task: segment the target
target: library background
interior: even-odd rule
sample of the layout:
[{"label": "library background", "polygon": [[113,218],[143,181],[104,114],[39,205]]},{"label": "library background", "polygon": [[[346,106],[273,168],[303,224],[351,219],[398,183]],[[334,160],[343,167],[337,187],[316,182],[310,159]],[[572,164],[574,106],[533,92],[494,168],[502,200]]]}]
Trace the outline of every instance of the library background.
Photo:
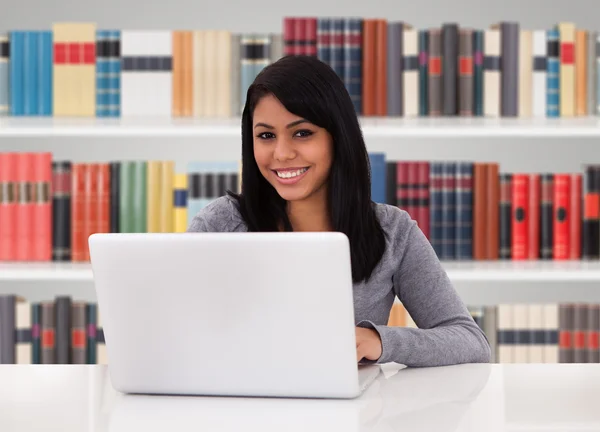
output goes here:
[{"label": "library background", "polygon": [[[262,68],[284,55],[313,55],[330,65],[341,76],[360,116],[372,166],[372,199],[404,208],[417,221],[443,263],[454,285],[492,345],[494,363],[600,363],[600,205],[600,42],[593,1],[555,2],[509,0],[482,8],[476,0],[464,1],[460,9],[445,1],[397,2],[389,0],[341,6],[310,0],[297,4],[264,0],[246,3],[237,11],[215,2],[213,10],[191,2],[83,2],[73,5],[64,1],[35,4],[36,14],[31,14],[26,2],[5,10],[0,18],[0,278],[0,363],[106,363],[101,311],[97,310],[86,238],[94,232],[183,232],[196,212],[229,189],[240,190],[240,115],[247,87]],[[397,301],[390,316],[390,325],[415,326],[408,312]]]}]

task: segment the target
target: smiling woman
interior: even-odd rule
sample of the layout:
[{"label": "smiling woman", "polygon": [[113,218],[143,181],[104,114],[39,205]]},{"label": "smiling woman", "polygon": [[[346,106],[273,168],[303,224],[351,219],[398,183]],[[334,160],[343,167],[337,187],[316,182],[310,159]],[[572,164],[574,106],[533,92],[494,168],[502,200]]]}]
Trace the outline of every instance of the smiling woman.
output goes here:
[{"label": "smiling woman", "polygon": [[[214,201],[196,214],[187,232],[336,231],[346,234],[350,243],[356,330],[357,360],[362,363],[396,362],[410,366],[435,366],[471,362],[489,362],[490,347],[484,334],[471,317],[466,307],[458,296],[426,237],[406,212],[396,207],[372,202],[368,154],[352,101],[341,80],[329,66],[313,57],[288,56],[263,69],[249,88],[242,117],[242,190],[240,194],[231,193]],[[389,314],[396,295],[402,302],[419,328],[387,327]]]}]

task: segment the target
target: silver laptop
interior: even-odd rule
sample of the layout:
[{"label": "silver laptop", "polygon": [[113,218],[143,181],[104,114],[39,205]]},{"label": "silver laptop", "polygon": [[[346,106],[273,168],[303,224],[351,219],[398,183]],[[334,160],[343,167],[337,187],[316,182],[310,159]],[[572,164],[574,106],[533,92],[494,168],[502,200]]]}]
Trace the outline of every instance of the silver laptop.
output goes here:
[{"label": "silver laptop", "polygon": [[99,311],[102,317],[111,383],[122,393],[279,397],[356,398],[376,377],[381,369],[375,365],[358,367],[356,358],[355,327],[349,245],[347,237],[340,233],[155,233],[151,234],[95,234],[89,237],[90,254]]}]

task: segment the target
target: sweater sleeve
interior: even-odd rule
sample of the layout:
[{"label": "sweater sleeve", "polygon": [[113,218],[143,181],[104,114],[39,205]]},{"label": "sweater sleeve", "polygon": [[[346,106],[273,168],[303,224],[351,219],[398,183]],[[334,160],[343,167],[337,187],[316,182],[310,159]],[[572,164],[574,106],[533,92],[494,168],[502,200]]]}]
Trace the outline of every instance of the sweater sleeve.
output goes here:
[{"label": "sweater sleeve", "polygon": [[379,333],[382,343],[382,355],[375,363],[395,362],[411,367],[421,367],[440,366],[464,363],[486,363],[490,361],[491,353],[489,343],[484,333],[472,318],[462,300],[458,295],[430,243],[414,221],[409,219],[405,224],[403,228],[396,231],[402,231],[401,252],[399,263],[394,271],[393,280],[394,291],[415,322],[418,328],[393,327],[375,324],[368,321],[363,321],[357,325],[374,329]]}]

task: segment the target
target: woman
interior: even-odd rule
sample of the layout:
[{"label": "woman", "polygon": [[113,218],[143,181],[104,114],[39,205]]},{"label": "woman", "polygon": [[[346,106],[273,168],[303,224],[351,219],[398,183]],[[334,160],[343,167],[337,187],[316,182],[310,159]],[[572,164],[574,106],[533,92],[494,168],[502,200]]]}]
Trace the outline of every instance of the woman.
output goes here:
[{"label": "woman", "polygon": [[[371,202],[369,159],[352,101],[342,82],[331,68],[315,58],[300,56],[285,57],[262,70],[248,90],[246,103],[242,116],[242,194],[231,193],[214,201],[195,215],[187,232],[292,231],[338,231],[346,234],[350,242],[356,329],[357,361],[364,363],[396,362],[408,366],[436,366],[472,362],[490,362],[490,348],[486,337],[473,320],[452,286],[426,237],[406,212],[394,206]],[[419,328],[386,327],[395,295],[401,300]]]}]

